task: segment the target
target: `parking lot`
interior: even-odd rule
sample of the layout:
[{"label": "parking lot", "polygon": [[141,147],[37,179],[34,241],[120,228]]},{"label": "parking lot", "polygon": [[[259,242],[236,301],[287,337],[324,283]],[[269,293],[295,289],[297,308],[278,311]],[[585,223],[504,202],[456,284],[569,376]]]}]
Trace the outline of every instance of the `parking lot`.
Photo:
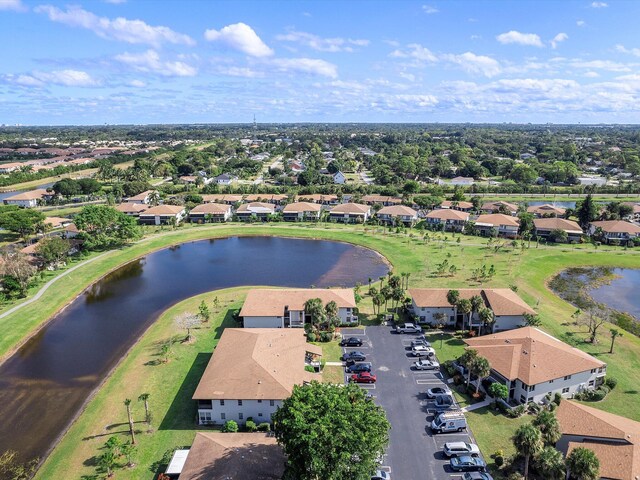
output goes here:
[{"label": "parking lot", "polygon": [[[426,389],[445,385],[444,378],[440,371],[412,371],[411,366],[417,359],[410,354],[411,341],[417,335],[391,333],[391,327],[382,325],[355,329],[343,329],[342,334],[344,338],[354,336],[363,339],[363,347],[345,347],[342,352],[361,351],[367,356],[366,361],[372,363],[373,372],[377,377],[377,382],[372,385],[363,384],[362,387],[375,397],[375,401],[385,409],[392,428],[390,432],[390,443],[383,464],[390,473],[393,480],[448,479],[461,478],[461,474],[450,470],[449,461],[442,453],[443,443],[458,441],[477,443],[470,436],[470,430],[454,433],[432,434],[429,425],[434,415],[433,400],[427,400]],[[344,381],[349,381],[346,373]]]}]

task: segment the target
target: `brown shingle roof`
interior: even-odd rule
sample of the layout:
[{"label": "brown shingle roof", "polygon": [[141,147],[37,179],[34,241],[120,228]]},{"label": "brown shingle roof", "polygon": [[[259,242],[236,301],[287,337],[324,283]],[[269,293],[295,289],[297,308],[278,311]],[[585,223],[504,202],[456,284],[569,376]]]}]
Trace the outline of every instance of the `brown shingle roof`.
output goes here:
[{"label": "brown shingle roof", "polygon": [[563,230],[567,232],[576,233],[583,233],[581,228],[577,222],[573,221],[555,217],[551,217],[549,218],[537,218],[532,221],[537,229],[550,230]]},{"label": "brown shingle roof", "polygon": [[519,379],[528,385],[532,385],[597,368],[603,367],[605,363],[576,348],[570,346],[534,327],[523,327],[517,329],[465,340],[468,345],[488,360],[494,370],[509,380]]},{"label": "brown shingle roof", "polygon": [[297,202],[298,201],[324,202],[332,202],[337,200],[337,195],[310,194],[301,194],[296,197]]},{"label": "brown shingle roof", "polygon": [[[487,307],[491,308],[495,315],[499,316],[508,315],[512,315],[516,316],[524,313],[535,314],[535,311],[524,302],[516,293],[509,289],[457,289],[460,294],[460,298],[467,299],[477,295],[482,297]],[[407,291],[411,296],[419,309],[428,307],[435,308],[451,307],[447,300],[447,293],[452,289],[438,288],[412,288]]]},{"label": "brown shingle roof", "polygon": [[131,203],[123,203],[114,207],[119,211],[125,213],[140,213],[145,211],[149,209],[149,205],[145,204]]},{"label": "brown shingle roof", "polygon": [[367,205],[354,203],[347,203],[345,204],[337,205],[330,210],[330,213],[345,214],[360,214],[364,215],[370,212],[371,207]]},{"label": "brown shingle roof", "polygon": [[220,202],[229,202],[233,203],[242,201],[242,195],[220,194],[203,194],[202,197],[204,202],[211,203]]},{"label": "brown shingle roof", "polygon": [[304,370],[306,352],[321,354],[320,348],[306,342],[303,329],[246,328],[226,328],[223,333],[210,361],[193,395],[193,400],[222,399],[244,399],[279,400],[287,398],[291,395],[294,386],[319,377]]},{"label": "brown shingle roof", "polygon": [[209,203],[198,205],[191,210],[190,213],[195,214],[224,214],[230,210],[231,206],[227,204]]},{"label": "brown shingle roof", "polygon": [[140,202],[144,202],[147,198],[152,192],[153,191],[149,190],[128,198],[129,201],[133,201],[134,202],[139,200]]},{"label": "brown shingle roof", "polygon": [[502,201],[498,201],[494,202],[487,202],[482,205],[481,209],[483,210],[498,211],[502,206],[510,211],[515,212],[518,210],[518,206],[514,204]]},{"label": "brown shingle roof", "polygon": [[501,214],[482,214],[484,215],[479,215],[475,222],[477,224],[485,224],[497,226],[501,225],[512,226],[519,226],[519,222],[517,218],[509,215]]},{"label": "brown shingle roof", "polygon": [[382,207],[378,212],[379,215],[404,216],[410,216],[412,217],[417,216],[417,212],[412,208],[402,205],[391,205],[393,206]]},{"label": "brown shingle roof", "polygon": [[[561,432],[566,435],[593,437],[594,441],[584,443],[570,442],[568,454],[573,448],[580,446],[592,449],[600,461],[600,473],[602,477],[628,480],[637,479],[640,475],[640,423],[627,418],[609,413],[598,409],[575,402],[563,400],[555,412],[560,425]],[[596,439],[614,439],[621,443],[610,442],[602,443]]]},{"label": "brown shingle roof", "polygon": [[473,208],[473,203],[464,201],[459,201],[457,202],[455,201],[446,200],[442,202],[441,207],[444,208],[460,208],[469,209]]},{"label": "brown shingle roof", "polygon": [[210,432],[197,432],[184,466],[180,475],[180,480],[277,480],[281,478],[284,472],[286,458],[282,448],[277,442],[276,437],[263,433],[232,433]]},{"label": "brown shingle roof", "polygon": [[597,228],[601,228],[604,232],[611,233],[626,233],[640,235],[640,227],[632,223],[621,220],[612,220],[610,221],[599,221],[591,222],[591,225]]},{"label": "brown shingle roof", "polygon": [[548,204],[543,204],[545,205],[531,206],[527,208],[527,213],[532,213],[538,215],[565,215],[566,209]]},{"label": "brown shingle roof", "polygon": [[73,222],[69,218],[57,217],[46,217],[44,221],[45,224],[49,224],[53,228],[59,228],[69,224]]},{"label": "brown shingle roof", "polygon": [[356,306],[354,294],[352,289],[253,289],[248,292],[239,316],[283,316],[285,307],[288,306],[289,310],[296,310],[300,311],[304,309],[304,304],[308,299],[320,298],[324,304],[334,300],[340,308],[355,308]]},{"label": "brown shingle roof", "polygon": [[283,213],[311,212],[319,212],[322,206],[316,203],[306,202],[295,202],[284,206]]},{"label": "brown shingle roof", "polygon": [[140,214],[142,216],[169,215],[176,215],[184,211],[184,207],[175,205],[159,205],[148,209]]},{"label": "brown shingle roof", "polygon": [[41,199],[46,196],[50,196],[55,194],[49,192],[45,189],[35,189],[33,190],[24,192],[5,198],[5,200],[15,201],[26,200],[36,200]]},{"label": "brown shingle roof", "polygon": [[401,204],[403,200],[399,197],[388,196],[378,195],[366,195],[362,197],[362,201],[368,203],[388,203]]},{"label": "brown shingle roof", "polygon": [[275,213],[275,207],[273,204],[257,202],[252,202],[247,204],[243,204],[238,207],[237,212],[242,212],[263,213],[265,212],[270,213]]},{"label": "brown shingle roof", "polygon": [[448,209],[440,209],[436,210],[433,210],[426,215],[426,218],[434,218],[442,220],[454,220],[467,221],[469,218],[469,213],[456,210]]}]

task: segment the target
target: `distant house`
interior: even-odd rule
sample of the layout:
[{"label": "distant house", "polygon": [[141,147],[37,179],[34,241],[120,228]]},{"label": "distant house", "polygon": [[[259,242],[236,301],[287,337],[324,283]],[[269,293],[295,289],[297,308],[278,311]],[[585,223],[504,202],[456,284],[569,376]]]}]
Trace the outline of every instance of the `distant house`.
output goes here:
[{"label": "distant house", "polygon": [[604,240],[608,243],[615,241],[625,243],[631,241],[635,238],[640,237],[640,227],[630,222],[619,220],[612,220],[608,221],[599,221],[591,222],[588,232],[593,236],[599,228],[603,231]]},{"label": "distant house", "polygon": [[33,208],[54,197],[56,193],[49,192],[45,189],[35,189],[11,196],[4,199],[4,204],[9,205],[16,205],[28,208]]},{"label": "distant house", "polygon": [[242,201],[243,197],[242,195],[222,194],[202,194],[203,202],[208,203],[224,203],[230,205],[237,203]]},{"label": "distant house", "polygon": [[522,328],[464,340],[469,347],[476,350],[480,356],[486,358],[492,367],[490,379],[507,386],[509,390],[508,400],[517,403],[540,402],[549,394],[559,393],[564,397],[570,397],[579,392],[590,389],[594,389],[602,383],[606,374],[606,364],[579,349],[570,346],[534,327]]},{"label": "distant house", "polygon": [[12,163],[8,163],[0,164],[0,172],[1,174],[5,174],[10,173],[16,170],[19,170],[22,166],[26,165],[25,164],[18,162],[10,162]]},{"label": "distant house", "polygon": [[438,210],[433,210],[426,215],[425,220],[427,224],[437,229],[441,229],[460,232],[463,231],[465,225],[469,219],[469,213],[462,211],[450,209],[436,209]]},{"label": "distant house", "polygon": [[533,154],[529,153],[521,153],[520,155],[520,159],[523,160],[527,160],[536,158],[537,157]]},{"label": "distant house", "polygon": [[222,174],[212,179],[219,185],[230,185],[238,179],[236,176],[233,176],[229,174]]},{"label": "distant house", "polygon": [[640,422],[572,401],[562,401],[555,411],[562,435],[560,439],[556,444],[556,448],[566,456],[570,454],[573,449],[580,447],[590,449],[595,453],[600,463],[599,474],[601,479],[630,480],[636,480],[640,478]]},{"label": "distant house", "polygon": [[265,221],[272,215],[275,213],[275,207],[273,204],[256,202],[242,204],[236,211],[236,215],[239,220],[246,221],[254,218]]},{"label": "distant house", "polygon": [[376,216],[380,222],[389,225],[393,225],[398,221],[403,223],[406,226],[413,226],[418,220],[418,212],[412,208],[402,205],[393,205],[384,207],[377,212]]},{"label": "distant house", "polygon": [[145,211],[139,214],[139,220],[140,224],[155,225],[171,224],[174,220],[176,224],[181,222],[185,216],[185,209],[183,206],[169,205],[157,205],[159,206],[152,207]]},{"label": "distant house", "polygon": [[280,204],[288,199],[288,195],[284,194],[251,194],[245,196],[244,201],[247,202],[262,202],[271,203],[276,205]]},{"label": "distant house", "polygon": [[627,202],[623,202],[623,205],[626,205],[632,208],[632,212],[629,218],[631,220],[638,222],[640,222],[640,203]]},{"label": "distant house", "polygon": [[306,371],[305,366],[309,364],[309,359],[321,355],[322,348],[306,342],[305,332],[300,329],[247,328],[225,328],[221,337],[193,395],[193,400],[197,401],[198,423],[202,425],[215,424],[222,424],[231,419],[243,425],[250,416],[257,423],[270,422],[273,415],[284,400],[290,396],[294,386],[319,379],[319,375]]},{"label": "distant house", "polygon": [[500,201],[495,202],[487,202],[482,205],[481,211],[487,213],[508,213],[511,215],[516,215],[518,210],[518,206],[514,204],[508,202]]},{"label": "distant house", "polygon": [[321,205],[319,204],[307,202],[294,202],[286,205],[282,211],[284,221],[316,221],[320,219]]},{"label": "distant house", "polygon": [[459,176],[451,179],[450,184],[454,186],[470,186],[474,184],[475,180],[471,177],[463,177]]},{"label": "distant house", "polygon": [[[535,314],[534,310],[525,303],[516,293],[509,289],[466,289],[457,289],[461,299],[469,299],[474,296],[481,296],[485,306],[493,312],[493,323],[491,327],[491,332],[509,330],[523,326],[525,322],[524,314]],[[447,296],[449,289],[439,288],[414,288],[407,291],[412,300],[411,311],[417,318],[417,322],[432,325],[442,324],[446,326],[460,328],[469,326],[469,319],[458,312],[456,307],[448,303]],[[480,329],[484,328],[476,311],[471,316],[471,328]]]},{"label": "distant house", "polygon": [[146,204],[129,203],[125,202],[118,205],[114,208],[119,211],[127,215],[135,217],[139,217],[140,213],[144,212],[150,208],[150,206]]},{"label": "distant house", "polygon": [[310,317],[305,313],[304,305],[307,300],[320,298],[324,305],[334,300],[338,308],[338,316],[342,323],[346,324],[357,321],[355,297],[352,289],[253,289],[248,292],[244,303],[239,315],[243,320],[244,328],[276,328],[303,327],[305,323],[310,322]]},{"label": "distant house", "polygon": [[184,452],[185,458],[180,459],[174,455],[179,461],[172,461],[166,471],[167,475],[179,475],[179,480],[202,480],[206,479],[215,480],[225,479],[244,480],[274,480],[282,478],[285,469],[286,457],[281,446],[277,442],[275,436],[265,433],[234,433],[208,432],[197,432],[191,448],[187,450],[177,450],[177,454]]},{"label": "distant house", "polygon": [[68,239],[69,239],[77,237],[80,233],[80,231],[75,224],[76,223],[71,223],[64,227],[64,236]]},{"label": "distant house", "polygon": [[485,214],[479,215],[475,222],[475,227],[481,235],[490,236],[492,228],[496,230],[498,235],[510,238],[514,238],[517,236],[519,225],[518,219],[512,216],[503,214]]},{"label": "distant house", "polygon": [[546,217],[557,217],[562,216],[566,213],[566,209],[548,204],[536,206],[531,206],[527,208],[527,212],[532,214],[539,218]]},{"label": "distant house", "polygon": [[122,201],[129,203],[148,204],[150,199],[151,193],[153,193],[153,191],[149,190],[128,198]]},{"label": "distant house", "polygon": [[348,223],[363,223],[367,221],[371,215],[371,207],[367,205],[352,203],[347,203],[345,204],[341,204],[334,207],[330,210],[330,220],[335,222]]},{"label": "distant house", "polygon": [[366,195],[362,197],[362,203],[369,205],[380,204],[386,207],[387,206],[398,205],[402,204],[402,198],[398,197],[378,195]]},{"label": "distant house", "polygon": [[232,217],[232,210],[231,206],[227,204],[209,203],[198,205],[189,212],[189,221],[199,223],[214,222],[226,222]]},{"label": "distant house", "polygon": [[325,205],[336,205],[339,203],[338,196],[330,194],[326,195],[322,194],[301,194],[296,197],[296,201],[301,202],[308,202],[317,203]]},{"label": "distant house", "polygon": [[444,209],[450,209],[462,211],[467,212],[471,211],[473,208],[473,203],[464,201],[454,201],[446,200],[442,202],[439,208]]},{"label": "distant house", "polygon": [[553,230],[560,230],[566,232],[568,237],[567,241],[571,243],[576,242],[580,242],[583,232],[580,226],[574,221],[564,219],[555,217],[548,217],[544,218],[537,218],[533,220],[536,236],[547,239]]},{"label": "distant house", "polygon": [[333,182],[336,184],[343,184],[346,182],[346,178],[344,174],[340,171],[339,171],[333,174]]},{"label": "distant house", "polygon": [[71,219],[60,217],[46,217],[44,221],[44,225],[49,225],[51,229],[56,229],[63,228],[73,223]]}]

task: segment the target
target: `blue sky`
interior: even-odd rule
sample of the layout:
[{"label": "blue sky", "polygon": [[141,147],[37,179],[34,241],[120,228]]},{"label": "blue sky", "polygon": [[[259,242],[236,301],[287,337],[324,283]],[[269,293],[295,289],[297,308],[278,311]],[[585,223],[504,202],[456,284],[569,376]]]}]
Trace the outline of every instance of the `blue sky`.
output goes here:
[{"label": "blue sky", "polygon": [[0,124],[80,124],[250,122],[255,114],[259,122],[470,122],[637,123],[640,111],[640,37],[637,33],[640,1],[460,1],[294,0],[226,1],[76,0],[72,3],[23,0],[0,0]]}]

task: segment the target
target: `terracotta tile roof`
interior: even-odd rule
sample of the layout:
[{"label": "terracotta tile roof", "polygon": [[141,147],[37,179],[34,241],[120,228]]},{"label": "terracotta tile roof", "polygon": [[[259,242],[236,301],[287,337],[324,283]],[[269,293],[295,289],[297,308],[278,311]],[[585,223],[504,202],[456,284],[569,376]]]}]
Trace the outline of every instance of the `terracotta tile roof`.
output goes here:
[{"label": "terracotta tile roof", "polygon": [[518,206],[514,204],[502,201],[497,201],[495,202],[487,202],[483,204],[481,208],[482,210],[499,211],[500,208],[503,207],[513,212],[517,212]]},{"label": "terracotta tile roof", "polygon": [[277,442],[276,437],[263,433],[232,433],[210,432],[197,432],[180,476],[180,480],[279,480],[284,473],[286,458],[282,448]]},{"label": "terracotta tile roof", "polygon": [[324,304],[334,300],[340,308],[355,308],[356,306],[354,294],[352,289],[253,289],[248,292],[239,316],[283,316],[285,308],[288,306],[289,310],[295,310],[300,311],[304,309],[304,304],[307,300],[315,298],[320,298]]},{"label": "terracotta tile roof", "polygon": [[366,195],[362,197],[362,201],[366,203],[387,203],[402,204],[402,198],[398,197],[378,195]]},{"label": "terracotta tile roof", "polygon": [[454,202],[456,201],[444,200],[440,206],[443,208],[460,208],[469,209],[473,208],[473,203],[464,201],[462,201]]},{"label": "terracotta tile roof", "polygon": [[519,222],[517,218],[509,215],[501,214],[482,214],[484,215],[479,215],[475,222],[477,225],[480,224],[498,226],[502,225],[519,227]]},{"label": "terracotta tile roof", "polygon": [[604,232],[611,233],[627,233],[631,234],[640,235],[640,227],[632,223],[621,220],[613,220],[609,221],[599,221],[591,222],[591,225],[596,228],[601,228]]},{"label": "terracotta tile roof", "polygon": [[[556,410],[556,414],[563,434],[583,437],[593,437],[593,440],[584,443],[574,442],[569,443],[569,452],[574,448],[579,446],[592,449],[600,461],[600,476],[607,478],[629,480],[640,478],[640,422],[606,412],[599,409],[564,399]],[[617,441],[603,443],[602,439],[609,439]]]},{"label": "terracotta tile roof", "polygon": [[367,205],[354,203],[347,203],[345,204],[337,205],[330,210],[330,213],[343,214],[360,214],[364,215],[371,212],[371,207]]},{"label": "terracotta tile roof", "polygon": [[453,220],[468,221],[469,217],[469,213],[451,209],[439,209],[437,210],[433,210],[426,215],[426,218],[434,218],[442,220]]},{"label": "terracotta tile roof", "polygon": [[257,202],[252,202],[247,204],[243,204],[238,207],[237,212],[242,213],[242,212],[259,213],[275,213],[275,207],[273,204]]},{"label": "terracotta tile roof", "polygon": [[224,214],[230,210],[231,206],[227,204],[209,203],[198,205],[189,212],[192,214]]},{"label": "terracotta tile roof", "polygon": [[543,204],[545,205],[531,206],[527,208],[527,213],[532,213],[538,215],[564,215],[566,211],[566,209],[560,207],[556,207],[550,204]]},{"label": "terracotta tile roof", "polygon": [[145,211],[140,214],[142,216],[169,215],[176,215],[184,211],[184,207],[175,205],[157,205],[159,206],[152,207]]},{"label": "terracotta tile roof", "polygon": [[564,219],[555,217],[551,217],[547,218],[537,218],[532,221],[537,229],[550,230],[563,230],[567,232],[576,233],[582,234],[583,232],[579,224],[574,221]]},{"label": "terracotta tile roof", "polygon": [[378,215],[405,216],[409,216],[413,217],[417,216],[417,212],[412,208],[402,205],[392,205],[394,206],[389,206],[381,208],[378,212]]},{"label": "terracotta tile roof", "polygon": [[131,203],[122,203],[114,207],[119,211],[125,213],[140,213],[145,211],[149,209],[149,205],[145,204]]},{"label": "terracotta tile roof", "polygon": [[597,368],[603,367],[605,363],[576,348],[570,346],[534,327],[523,327],[517,329],[464,340],[468,345],[488,360],[494,370],[509,380],[519,379],[528,385],[532,385]]},{"label": "terracotta tile roof", "polygon": [[51,196],[55,194],[53,192],[49,192],[45,189],[36,189],[28,191],[5,198],[5,200],[14,201],[18,201],[37,200],[41,199],[46,196]]},{"label": "terracotta tile roof", "polygon": [[304,370],[306,352],[321,354],[321,348],[307,343],[303,329],[246,328],[226,328],[223,333],[210,361],[193,395],[193,400],[224,399],[267,399],[279,400],[287,398],[291,395],[294,386],[319,377],[315,374]]},{"label": "terracotta tile roof", "polygon": [[304,202],[295,202],[289,204],[284,207],[283,212],[284,213],[310,212],[319,212],[322,206],[316,203]]},{"label": "terracotta tile roof", "polygon": [[[477,294],[482,297],[487,307],[491,308],[495,315],[499,316],[510,315],[518,316],[524,313],[535,314],[535,311],[524,302],[516,293],[509,289],[457,289],[460,294],[460,298],[469,299]],[[438,288],[415,288],[407,290],[418,307],[421,308],[425,307],[442,308],[451,306],[447,300],[447,293],[452,289]]]}]

